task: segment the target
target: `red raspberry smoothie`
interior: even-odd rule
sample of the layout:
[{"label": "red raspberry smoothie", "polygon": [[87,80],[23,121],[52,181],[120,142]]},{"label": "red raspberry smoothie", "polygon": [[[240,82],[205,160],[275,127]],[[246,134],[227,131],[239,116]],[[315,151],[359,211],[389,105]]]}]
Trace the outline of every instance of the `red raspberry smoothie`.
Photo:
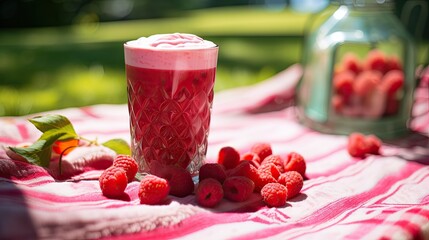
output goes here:
[{"label": "red raspberry smoothie", "polygon": [[211,108],[213,97],[213,90],[217,60],[218,48],[214,43],[202,39],[194,35],[177,33],[173,34],[160,34],[128,42],[124,44],[127,81],[128,87],[128,103],[130,118],[131,144],[133,157],[138,161],[140,172],[154,173],[166,165],[176,165],[187,169],[191,174],[196,175],[204,160],[207,149],[207,140],[209,129]]}]

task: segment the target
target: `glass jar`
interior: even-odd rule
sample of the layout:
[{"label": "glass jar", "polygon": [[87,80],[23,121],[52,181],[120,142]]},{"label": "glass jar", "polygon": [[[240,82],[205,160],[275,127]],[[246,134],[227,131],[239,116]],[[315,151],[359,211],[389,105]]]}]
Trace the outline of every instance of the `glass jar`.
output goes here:
[{"label": "glass jar", "polygon": [[356,131],[367,134],[371,133],[383,138],[392,138],[403,135],[408,132],[408,123],[410,119],[415,83],[414,71],[415,67],[415,52],[412,38],[392,11],[393,5],[390,1],[372,0],[339,1],[337,9],[316,29],[306,36],[304,58],[304,75],[298,87],[297,101],[301,123],[322,132],[337,134],[349,134]]}]

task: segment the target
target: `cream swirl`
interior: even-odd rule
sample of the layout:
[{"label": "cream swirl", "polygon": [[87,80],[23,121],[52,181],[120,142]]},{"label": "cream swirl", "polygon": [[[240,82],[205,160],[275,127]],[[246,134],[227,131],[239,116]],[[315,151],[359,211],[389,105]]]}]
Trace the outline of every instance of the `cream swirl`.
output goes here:
[{"label": "cream swirl", "polygon": [[174,33],[172,34],[158,34],[147,37],[143,37],[136,40],[130,41],[124,44],[125,61],[127,65],[144,68],[174,70],[188,70],[207,69],[216,67],[217,63],[217,59],[218,49],[217,45],[210,41],[205,40],[193,34]]},{"label": "cream swirl", "polygon": [[138,48],[148,48],[171,49],[198,49],[211,48],[217,46],[212,42],[204,39],[193,34],[183,33],[173,33],[171,34],[158,34],[152,35],[148,37],[142,37],[136,40],[131,41],[127,42],[127,45]]}]

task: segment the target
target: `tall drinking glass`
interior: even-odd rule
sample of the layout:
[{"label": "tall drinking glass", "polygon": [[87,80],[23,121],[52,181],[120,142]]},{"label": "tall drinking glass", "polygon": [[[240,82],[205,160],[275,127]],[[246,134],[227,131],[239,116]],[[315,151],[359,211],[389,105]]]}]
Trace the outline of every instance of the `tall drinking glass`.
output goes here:
[{"label": "tall drinking glass", "polygon": [[207,139],[209,132],[210,119],[218,51],[218,46],[211,42],[202,39],[194,35],[176,33],[174,34],[158,34],[125,43],[124,48],[126,69],[132,155],[138,161],[140,172],[152,173],[167,165],[174,165],[187,169],[193,176],[197,175],[200,167],[204,162],[207,149]]}]

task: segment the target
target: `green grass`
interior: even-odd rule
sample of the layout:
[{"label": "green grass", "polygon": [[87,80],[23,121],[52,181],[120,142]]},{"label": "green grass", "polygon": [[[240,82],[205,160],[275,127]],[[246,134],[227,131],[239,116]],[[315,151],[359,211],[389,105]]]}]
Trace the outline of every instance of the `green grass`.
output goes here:
[{"label": "green grass", "polygon": [[161,19],[138,20],[104,23],[97,23],[85,22],[68,27],[42,28],[32,30],[28,29],[22,31],[18,30],[12,31],[7,34],[0,34],[0,45],[14,45],[27,46],[56,45],[60,42],[76,44],[81,43],[122,42],[129,40],[158,33],[169,32],[188,32],[207,37],[228,36],[302,36],[302,29],[309,15],[294,12],[290,10],[275,11],[263,8],[249,7],[231,7],[227,8],[218,8],[188,11],[183,13],[181,17]]},{"label": "green grass", "polygon": [[[273,11],[261,8],[231,7],[184,12],[182,17],[175,18],[118,22],[108,23],[87,23],[65,27],[0,31],[0,116],[20,115],[62,108],[107,103],[126,103],[126,90],[123,47],[125,41],[157,33],[176,32],[190,32],[211,40],[220,45],[215,91],[256,83],[273,75],[301,60],[303,26],[308,16],[288,11]],[[429,50],[427,42],[420,54],[424,56]]]},{"label": "green grass", "polygon": [[[2,50],[0,54],[0,61],[3,61],[0,94],[0,115],[22,115],[59,108],[90,105],[100,103],[126,103],[126,94],[125,75],[123,57],[123,46],[119,41],[109,43],[83,44],[70,44],[52,47],[41,46],[33,47],[17,46]],[[219,37],[211,39],[220,44],[220,49],[215,91],[256,83],[271,76],[299,60],[301,46],[299,38],[285,39],[281,37],[272,37],[268,39],[261,37]]]},{"label": "green grass", "polygon": [[256,83],[271,76],[299,60],[301,48],[300,26],[304,23],[306,16],[287,11],[275,12],[264,9],[239,7],[202,10],[187,12],[181,18],[131,21],[98,24],[92,23],[66,27],[2,31],[0,37],[0,116],[11,115],[21,115],[61,108],[82,106],[103,103],[126,103],[126,89],[123,50],[123,43],[128,40],[161,32],[191,32],[216,42],[220,47],[215,91]]}]

